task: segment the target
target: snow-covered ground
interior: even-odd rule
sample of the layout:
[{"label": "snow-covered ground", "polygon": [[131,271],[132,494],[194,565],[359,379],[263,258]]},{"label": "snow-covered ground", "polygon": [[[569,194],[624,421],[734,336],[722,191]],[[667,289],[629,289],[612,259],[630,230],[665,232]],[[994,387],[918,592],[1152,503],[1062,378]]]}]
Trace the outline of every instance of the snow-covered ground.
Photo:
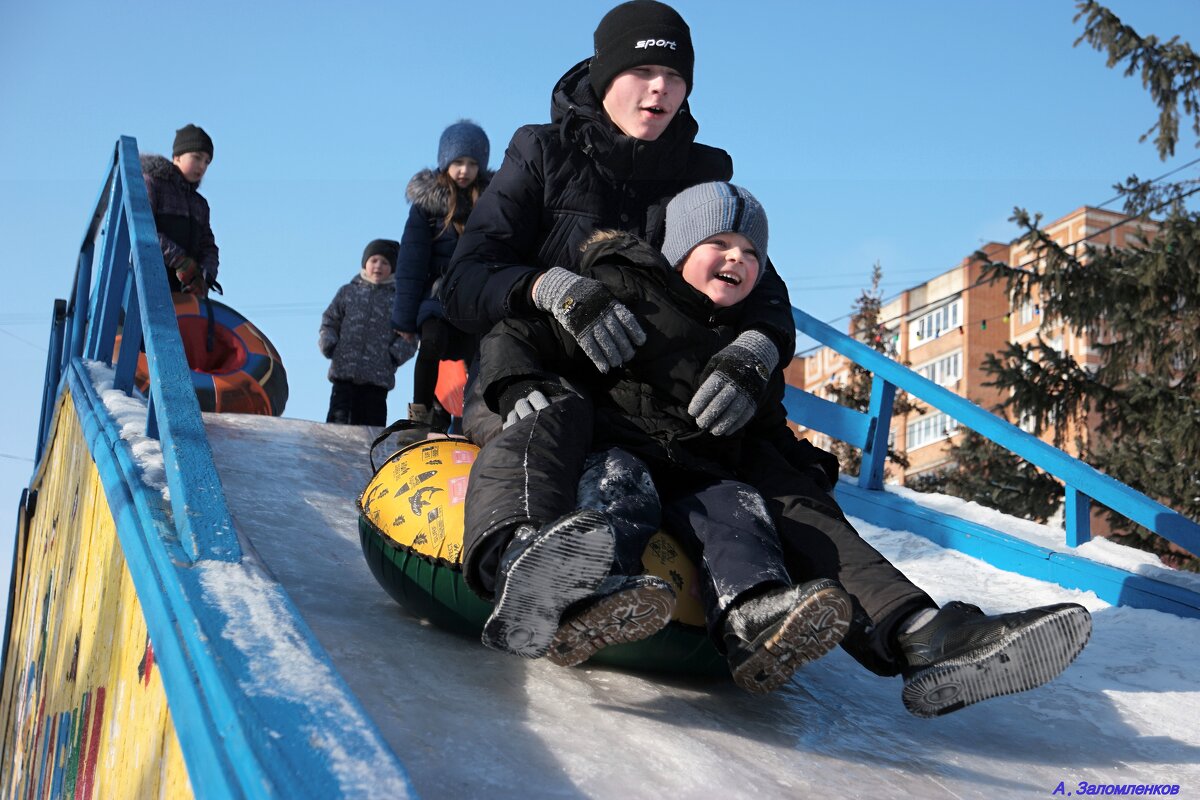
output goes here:
[{"label": "snow-covered ground", "polygon": [[[906,532],[887,531],[854,521],[867,538],[937,600],[964,599],[993,612],[1067,600],[1081,602],[1094,613],[1093,641],[1063,676],[1040,690],[988,702],[936,720],[910,717],[900,702],[901,680],[872,676],[840,651],[809,667],[781,690],[764,698],[747,695],[725,680],[643,674],[606,667],[561,668],[502,655],[416,619],[389,598],[370,573],[359,548],[355,499],[369,478],[369,429],[239,415],[205,415],[205,423],[232,513],[239,529],[284,587],[405,765],[420,796],[430,798],[497,797],[700,798],[850,797],[881,798],[1050,797],[1108,785],[1178,785],[1178,796],[1200,796],[1200,622],[1161,613],[1112,607],[1093,596],[1001,571]],[[980,508],[977,521],[995,526],[997,520]],[[973,509],[959,504],[954,513],[971,517]]]}]

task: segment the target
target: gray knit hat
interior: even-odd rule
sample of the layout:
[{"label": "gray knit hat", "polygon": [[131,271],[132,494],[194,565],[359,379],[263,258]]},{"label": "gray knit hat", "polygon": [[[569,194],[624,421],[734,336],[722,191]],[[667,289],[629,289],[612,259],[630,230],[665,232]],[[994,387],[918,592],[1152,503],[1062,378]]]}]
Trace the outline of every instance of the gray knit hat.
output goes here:
[{"label": "gray knit hat", "polygon": [[481,173],[487,169],[490,150],[489,140],[481,127],[471,120],[462,119],[447,127],[440,136],[437,168],[439,173],[445,171],[454,160],[464,157],[472,158],[478,163]]},{"label": "gray knit hat", "polygon": [[745,189],[726,182],[712,182],[696,185],[678,194],[668,203],[666,211],[666,230],[661,252],[676,269],[700,242],[718,233],[735,232],[748,238],[756,250],[760,268],[758,274],[759,279],[765,271],[767,261],[768,223],[765,210],[753,195]]}]

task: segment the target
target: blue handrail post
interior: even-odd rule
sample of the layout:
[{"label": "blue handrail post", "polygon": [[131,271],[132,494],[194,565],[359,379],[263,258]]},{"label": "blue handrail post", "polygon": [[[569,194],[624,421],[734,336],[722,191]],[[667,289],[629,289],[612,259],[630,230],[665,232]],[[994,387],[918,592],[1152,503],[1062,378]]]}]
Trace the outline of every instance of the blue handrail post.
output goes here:
[{"label": "blue handrail post", "polygon": [[[115,337],[125,285],[131,271],[129,235],[123,207],[119,205],[114,209],[110,209],[106,225],[104,254],[97,293],[93,321],[89,332],[88,357],[108,364],[112,363],[112,343]],[[112,202],[120,203],[120,182],[114,181],[113,197]]]},{"label": "blue handrail post", "polygon": [[133,386],[140,353],[143,345],[144,333],[136,289],[136,275],[128,283],[131,290],[128,294],[125,321],[123,326],[121,348],[114,365],[114,388],[124,392],[130,392]]},{"label": "blue handrail post", "polygon": [[890,430],[890,423],[896,387],[876,374],[872,381],[872,390],[868,414],[870,421],[866,439],[862,448],[863,453],[860,471],[860,486],[872,490],[882,489],[887,452],[887,446]]},{"label": "blue handrail post", "polygon": [[88,325],[88,299],[91,280],[92,266],[91,251],[85,251],[80,253],[74,290],[68,306],[68,315],[70,322],[69,356],[82,357],[84,350],[84,343]]},{"label": "blue handrail post", "polygon": [[49,429],[57,394],[57,388],[61,380],[63,365],[63,345],[66,322],[66,301],[62,299],[55,299],[54,304],[50,338],[47,359],[47,368],[40,415],[37,441],[35,451],[35,464],[40,463],[49,434]]},{"label": "blue handrail post", "polygon": [[1070,484],[1065,487],[1064,508],[1064,521],[1066,544],[1071,547],[1077,547],[1091,540],[1090,521],[1090,498]]}]

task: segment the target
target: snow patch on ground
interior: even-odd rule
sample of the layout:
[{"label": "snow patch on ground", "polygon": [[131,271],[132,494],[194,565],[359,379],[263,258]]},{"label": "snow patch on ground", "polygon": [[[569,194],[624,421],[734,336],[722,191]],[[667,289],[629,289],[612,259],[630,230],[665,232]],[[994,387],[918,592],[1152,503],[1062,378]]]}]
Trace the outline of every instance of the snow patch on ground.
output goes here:
[{"label": "snow patch on ground", "polygon": [[920,493],[904,487],[888,485],[884,490],[910,500],[922,506],[986,526],[1055,552],[1073,555],[1195,591],[1200,591],[1200,574],[1171,569],[1163,565],[1153,554],[1098,537],[1076,548],[1066,546],[1065,529],[1060,525],[1042,524],[1009,516],[975,502],[943,494]]}]

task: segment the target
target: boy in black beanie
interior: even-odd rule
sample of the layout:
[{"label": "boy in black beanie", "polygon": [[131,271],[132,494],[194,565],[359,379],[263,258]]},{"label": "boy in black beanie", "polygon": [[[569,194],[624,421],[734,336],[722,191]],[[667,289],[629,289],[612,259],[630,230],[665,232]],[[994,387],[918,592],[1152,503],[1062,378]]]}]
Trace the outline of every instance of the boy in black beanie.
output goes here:
[{"label": "boy in black beanie", "polygon": [[204,299],[210,288],[215,286],[219,265],[219,253],[211,227],[209,204],[197,190],[213,158],[213,141],[201,127],[189,124],[176,131],[171,162],[159,155],[149,154],[141,156],[141,165],[164,259],[171,291],[193,293]]},{"label": "boy in black beanie", "polygon": [[395,289],[394,272],[400,245],[395,240],[376,239],[367,244],[362,256],[360,272],[347,284],[341,287],[322,316],[318,344],[321,353],[332,361],[327,375],[333,385],[326,422],[346,424],[383,426],[387,424],[387,394],[395,386],[395,371],[415,354],[418,345],[398,335],[391,327],[390,318]]}]

